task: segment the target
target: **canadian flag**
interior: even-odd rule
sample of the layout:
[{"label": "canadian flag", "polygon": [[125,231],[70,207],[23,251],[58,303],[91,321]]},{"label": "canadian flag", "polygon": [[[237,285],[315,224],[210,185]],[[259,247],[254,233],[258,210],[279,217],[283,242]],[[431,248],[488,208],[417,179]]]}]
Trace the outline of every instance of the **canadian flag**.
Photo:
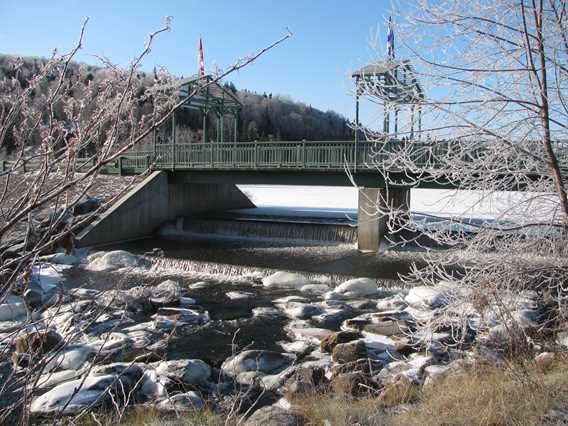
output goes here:
[{"label": "canadian flag", "polygon": [[200,36],[199,40],[198,49],[198,75],[201,77],[205,75],[204,61],[203,58],[203,51],[202,40]]}]

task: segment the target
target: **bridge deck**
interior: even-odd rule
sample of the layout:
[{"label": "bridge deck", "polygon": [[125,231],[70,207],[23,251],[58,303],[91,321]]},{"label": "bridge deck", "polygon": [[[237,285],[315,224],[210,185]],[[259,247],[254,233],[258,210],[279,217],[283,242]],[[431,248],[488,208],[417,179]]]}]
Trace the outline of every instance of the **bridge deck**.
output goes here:
[{"label": "bridge deck", "polygon": [[[158,144],[151,150],[129,152],[104,168],[103,173],[132,175],[141,173],[148,169],[185,172],[185,179],[202,180],[212,179],[218,181],[228,177],[221,172],[231,172],[232,179],[238,179],[233,183],[273,183],[293,181],[299,183],[319,184],[314,179],[325,184],[349,184],[345,172],[346,168],[366,180],[371,179],[371,174],[375,174],[375,183],[377,178],[376,172],[365,164],[369,162],[386,160],[395,152],[409,147],[413,162],[418,165],[425,164],[435,167],[436,158],[449,151],[451,142],[393,141],[381,145],[379,151],[373,142],[359,141],[294,141],[278,142],[196,143]],[[560,161],[564,169],[568,164],[568,145],[559,142],[556,149],[561,155]],[[94,163],[79,160],[78,171],[85,170]],[[0,172],[11,166],[3,160],[0,164]],[[483,156],[483,146],[480,144],[478,154]],[[428,185],[428,187],[444,187],[443,184]],[[408,171],[398,170],[402,175]],[[477,155],[475,150],[468,155]],[[33,165],[27,164],[28,169],[32,169]],[[535,172],[526,171],[527,175]]]}]

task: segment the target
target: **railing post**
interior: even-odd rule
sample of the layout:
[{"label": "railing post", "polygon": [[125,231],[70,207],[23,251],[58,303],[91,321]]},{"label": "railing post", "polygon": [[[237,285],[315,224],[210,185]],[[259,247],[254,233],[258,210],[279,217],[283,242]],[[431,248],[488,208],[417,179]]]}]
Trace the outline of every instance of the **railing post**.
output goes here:
[{"label": "railing post", "polygon": [[150,155],[146,155],[146,168],[147,170],[150,169],[151,163],[151,157]]},{"label": "railing post", "polygon": [[155,127],[153,130],[153,154],[155,159],[156,155],[157,151],[156,152],[157,146],[156,148],[157,142],[157,131]]},{"label": "railing post", "polygon": [[26,162],[25,158],[22,162],[23,171],[25,174],[26,170]]},{"label": "railing post", "polygon": [[7,168],[6,165],[6,160],[2,160],[0,161],[0,165],[1,167],[0,172],[5,172]]},{"label": "railing post", "polygon": [[257,168],[258,160],[258,145],[256,139],[254,142],[254,160],[253,158],[254,164],[254,168]]},{"label": "railing post", "polygon": [[118,161],[119,176],[123,176],[123,157],[121,156],[119,156]]},{"label": "railing post", "polygon": [[355,171],[357,170],[358,160],[358,149],[359,143],[357,139],[356,138],[354,145],[354,155],[353,162],[354,160],[353,169]]},{"label": "railing post", "polygon": [[307,154],[306,141],[304,138],[302,141],[302,159],[303,167],[304,169],[306,168]]},{"label": "railing post", "polygon": [[213,142],[210,142],[210,164],[212,169],[214,166],[214,153],[213,149],[214,147]]},{"label": "railing post", "polygon": [[172,170],[175,170],[176,160],[176,111],[174,111],[172,115]]}]

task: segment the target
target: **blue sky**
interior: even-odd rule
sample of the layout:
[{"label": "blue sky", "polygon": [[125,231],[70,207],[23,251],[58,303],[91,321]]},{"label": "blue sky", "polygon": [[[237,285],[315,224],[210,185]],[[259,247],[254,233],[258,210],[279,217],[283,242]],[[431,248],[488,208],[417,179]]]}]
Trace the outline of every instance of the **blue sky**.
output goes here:
[{"label": "blue sky", "polygon": [[369,47],[370,33],[380,25],[380,53],[384,55],[384,21],[388,13],[390,2],[385,0],[287,0],[281,1],[239,0],[134,1],[29,0],[25,1],[0,0],[0,52],[24,55],[48,56],[54,48],[64,51],[70,48],[77,38],[80,26],[85,16],[90,16],[83,50],[77,58],[81,61],[95,64],[98,60],[92,55],[104,55],[116,63],[125,64],[140,50],[148,33],[160,27],[166,16],[174,16],[172,31],[161,35],[144,64],[144,69],[151,70],[154,65],[164,66],[174,74],[187,76],[196,72],[197,62],[196,45],[200,34],[203,38],[206,68],[227,67],[237,58],[251,53],[283,35],[288,27],[294,33],[294,37],[230,79],[239,87],[263,92],[286,95],[324,110],[331,109],[352,118],[354,107],[349,93],[351,86],[349,71],[377,58]]}]

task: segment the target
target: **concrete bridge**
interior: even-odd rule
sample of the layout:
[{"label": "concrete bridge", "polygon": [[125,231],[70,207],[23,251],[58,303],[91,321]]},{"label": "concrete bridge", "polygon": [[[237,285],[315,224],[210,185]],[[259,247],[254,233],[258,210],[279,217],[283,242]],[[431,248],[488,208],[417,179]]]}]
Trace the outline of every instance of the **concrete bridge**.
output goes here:
[{"label": "concrete bridge", "polygon": [[[350,171],[359,186],[358,248],[367,251],[378,251],[386,228],[386,220],[373,217],[374,201],[383,198],[405,210],[410,207],[410,188],[389,188],[387,195],[385,184],[377,173],[364,164],[373,152],[373,143],[348,141],[318,142],[263,142],[168,144],[155,145],[152,151],[133,152],[119,158],[114,164],[109,164],[102,172],[111,174],[132,175],[141,173],[151,168],[154,172],[77,237],[79,246],[96,246],[151,236],[164,223],[182,216],[201,216],[210,212],[254,207],[253,203],[237,188],[236,184],[251,184],[353,186],[345,169]],[[85,162],[84,167],[92,165]]]},{"label": "concrete bridge", "polygon": [[[445,150],[449,148],[442,143],[430,146],[427,142],[391,141],[377,154],[373,149],[373,143],[356,141],[314,142],[300,141],[296,142],[254,142],[163,144],[155,144],[152,150],[128,153],[106,167],[103,172],[125,175],[135,175],[152,168],[153,173],[120,200],[98,220],[78,236],[79,246],[94,246],[148,237],[165,222],[181,217],[202,216],[212,212],[254,207],[253,203],[237,188],[237,184],[353,186],[345,169],[350,171],[359,189],[358,222],[358,248],[365,251],[378,251],[386,231],[386,218],[378,218],[371,212],[376,211],[375,202],[379,200],[404,212],[410,209],[410,187],[388,187],[377,171],[365,164],[372,155],[387,155],[405,144],[412,144],[418,163],[436,158],[436,149]],[[419,188],[452,188],[450,183],[420,182]],[[401,176],[408,173],[401,169]]]}]

